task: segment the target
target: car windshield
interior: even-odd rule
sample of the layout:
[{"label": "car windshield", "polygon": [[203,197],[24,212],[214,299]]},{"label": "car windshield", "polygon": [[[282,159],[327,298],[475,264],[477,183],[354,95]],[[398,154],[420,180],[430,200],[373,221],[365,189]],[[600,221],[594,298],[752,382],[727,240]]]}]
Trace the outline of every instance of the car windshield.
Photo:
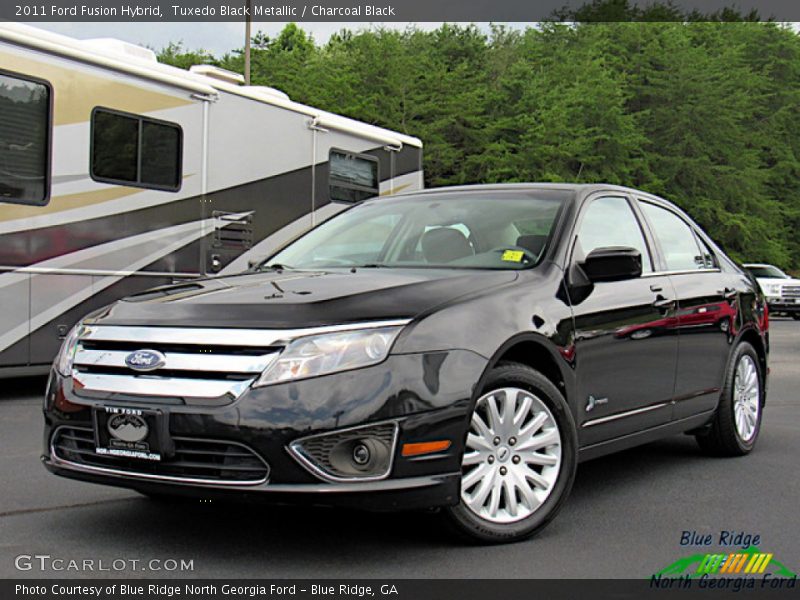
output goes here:
[{"label": "car windshield", "polygon": [[296,269],[317,269],[343,267],[377,267],[516,269],[526,268],[537,264],[543,256],[560,208],[571,193],[560,190],[530,190],[507,192],[494,191],[461,193],[453,192],[368,201],[336,216],[308,233],[265,262],[262,266]]},{"label": "car windshield", "polygon": [[763,266],[752,266],[746,267],[752,275],[759,278],[789,279],[789,276],[776,267],[769,265]]}]

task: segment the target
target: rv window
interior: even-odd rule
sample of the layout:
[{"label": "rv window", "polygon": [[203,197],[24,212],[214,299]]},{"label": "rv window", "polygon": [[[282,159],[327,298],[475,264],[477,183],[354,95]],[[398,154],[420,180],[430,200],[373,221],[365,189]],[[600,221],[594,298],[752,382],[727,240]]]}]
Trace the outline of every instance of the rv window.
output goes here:
[{"label": "rv window", "polygon": [[142,120],[141,180],[145,183],[168,187],[178,187],[180,170],[180,149],[181,141],[179,128]]},{"label": "rv window", "polygon": [[378,163],[377,159],[363,155],[358,155],[332,150],[329,157],[329,164],[330,174],[329,178],[330,196],[332,201],[356,202],[379,195]]},{"label": "rv window", "polygon": [[0,202],[42,205],[47,203],[48,195],[49,167],[50,90],[47,85],[0,73]]},{"label": "rv window", "polygon": [[92,177],[99,181],[172,191],[179,190],[181,181],[181,130],[178,125],[154,120],[135,115],[123,114],[95,108],[92,119],[92,160],[91,169]]}]

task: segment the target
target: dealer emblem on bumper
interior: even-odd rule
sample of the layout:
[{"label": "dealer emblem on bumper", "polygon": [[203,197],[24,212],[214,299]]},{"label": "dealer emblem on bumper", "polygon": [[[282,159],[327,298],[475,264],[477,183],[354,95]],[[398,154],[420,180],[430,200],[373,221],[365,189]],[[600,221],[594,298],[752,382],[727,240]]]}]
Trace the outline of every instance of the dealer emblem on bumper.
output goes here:
[{"label": "dealer emblem on bumper", "polygon": [[115,438],[122,441],[132,443],[144,440],[148,436],[149,429],[145,419],[137,415],[127,414],[116,414],[109,418],[107,425],[109,433]]}]

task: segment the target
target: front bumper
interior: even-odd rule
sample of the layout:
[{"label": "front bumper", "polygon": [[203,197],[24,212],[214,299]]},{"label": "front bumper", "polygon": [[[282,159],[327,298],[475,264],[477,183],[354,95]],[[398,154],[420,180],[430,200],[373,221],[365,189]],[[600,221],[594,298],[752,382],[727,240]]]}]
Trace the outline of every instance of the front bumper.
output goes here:
[{"label": "front bumper", "polygon": [[212,484],[194,485],[167,483],[139,478],[128,473],[117,475],[96,472],[65,464],[43,455],[43,464],[51,473],[71,479],[87,482],[133,489],[146,494],[164,494],[207,499],[255,501],[271,504],[329,506],[353,508],[378,511],[405,510],[452,505],[458,503],[460,484],[460,473],[456,473],[392,479],[372,482],[354,483],[284,484],[265,483],[254,486],[234,488]]},{"label": "front bumper", "polygon": [[[72,379],[52,373],[45,404],[44,466],[57,475],[91,482],[133,488],[144,492],[199,496],[254,497],[276,503],[307,503],[367,508],[375,510],[443,506],[457,503],[459,495],[460,461],[473,388],[486,365],[486,359],[466,350],[391,356],[378,366],[301,381],[246,390],[239,398],[223,406],[199,406],[182,403],[173,398],[87,395],[73,388]],[[146,461],[105,459],[101,464],[71,459],[53,448],[54,434],[67,428],[91,432],[94,410],[106,407],[156,409],[166,416],[169,438],[238,444],[250,450],[268,465],[268,475],[257,481],[210,480],[159,473],[160,466]],[[337,481],[323,476],[306,466],[289,450],[292,442],[309,436],[379,423],[397,424],[390,471],[378,479]],[[403,444],[434,440],[451,440],[448,450],[416,457],[402,456]]]},{"label": "front bumper", "polygon": [[788,313],[792,314],[796,313],[800,313],[800,303],[787,302],[786,300],[775,298],[768,298],[767,302],[770,312],[775,313]]}]

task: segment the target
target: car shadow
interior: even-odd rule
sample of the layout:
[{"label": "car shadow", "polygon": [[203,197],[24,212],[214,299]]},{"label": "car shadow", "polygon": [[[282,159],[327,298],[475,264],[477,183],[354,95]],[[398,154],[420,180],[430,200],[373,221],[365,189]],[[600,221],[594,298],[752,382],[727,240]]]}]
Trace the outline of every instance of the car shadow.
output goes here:
[{"label": "car shadow", "polygon": [[[78,532],[92,531],[92,540],[100,545],[112,544],[122,536],[128,548],[170,550],[200,549],[207,560],[218,566],[238,556],[236,567],[249,568],[265,557],[273,567],[296,568],[299,561],[341,569],[351,565],[377,563],[377,553],[385,557],[388,540],[395,557],[407,556],[410,561],[414,550],[436,551],[473,546],[453,533],[436,511],[384,513],[310,506],[269,505],[256,502],[184,501],[155,501],[143,497],[127,500],[108,510],[95,509],[75,514],[71,526]],[[599,500],[613,503],[626,488],[652,484],[655,476],[669,478],[692,462],[707,460],[690,437],[679,436],[580,464],[572,494],[558,518],[535,539],[542,540],[575,526],[571,518],[592,510]]]}]

